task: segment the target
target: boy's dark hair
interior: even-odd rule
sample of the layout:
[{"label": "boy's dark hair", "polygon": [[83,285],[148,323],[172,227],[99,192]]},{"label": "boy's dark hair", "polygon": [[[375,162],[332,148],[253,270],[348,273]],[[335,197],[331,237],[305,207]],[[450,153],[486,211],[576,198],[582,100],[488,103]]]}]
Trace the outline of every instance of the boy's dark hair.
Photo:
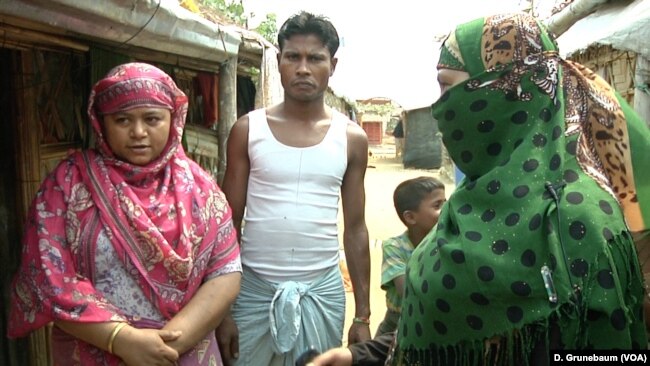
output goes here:
[{"label": "boy's dark hair", "polygon": [[332,58],[337,51],[339,46],[339,36],[333,24],[324,16],[317,16],[308,12],[303,11],[290,17],[281,27],[278,33],[278,41],[280,52],[282,51],[286,40],[290,39],[293,35],[307,35],[311,34],[317,36],[328,49]]},{"label": "boy's dark hair", "polygon": [[422,176],[404,181],[397,186],[394,192],[393,197],[394,206],[401,221],[406,224],[402,214],[408,210],[414,211],[417,210],[421,202],[425,197],[425,196],[438,189],[445,189],[445,185],[439,180],[435,178],[427,176]]}]

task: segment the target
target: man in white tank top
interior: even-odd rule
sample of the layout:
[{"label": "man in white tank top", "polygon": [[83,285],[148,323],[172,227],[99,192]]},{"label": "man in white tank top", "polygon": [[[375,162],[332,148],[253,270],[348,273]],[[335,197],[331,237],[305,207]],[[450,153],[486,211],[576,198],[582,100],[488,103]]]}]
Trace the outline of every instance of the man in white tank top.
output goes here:
[{"label": "man in white tank top", "polygon": [[233,220],[240,234],[242,262],[244,269],[240,294],[229,315],[224,319],[216,332],[225,364],[264,366],[269,365],[293,366],[297,357],[312,346],[321,351],[341,345],[345,308],[345,294],[339,267],[339,251],[337,219],[340,196],[343,210],[344,226],[343,243],[354,290],[355,318],[347,336],[350,344],[369,339],[369,285],[370,263],[367,229],[364,216],[365,206],[364,179],[368,155],[368,139],[363,129],[343,115],[325,106],[324,95],[337,62],[334,56],[339,44],[337,32],[328,19],[303,12],[288,19],[281,28],[278,37],[280,52],[278,59],[285,101],[270,108],[256,110],[240,118],[232,128],[227,145],[227,166],[222,188],[233,210]]}]

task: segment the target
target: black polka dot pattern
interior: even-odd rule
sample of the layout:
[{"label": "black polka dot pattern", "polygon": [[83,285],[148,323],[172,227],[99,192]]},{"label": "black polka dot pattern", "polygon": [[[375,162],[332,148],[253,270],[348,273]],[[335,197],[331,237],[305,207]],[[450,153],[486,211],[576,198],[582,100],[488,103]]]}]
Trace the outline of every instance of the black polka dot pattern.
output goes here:
[{"label": "black polka dot pattern", "polygon": [[547,122],[551,121],[552,115],[551,111],[547,108],[544,108],[540,111],[539,116],[541,120],[542,118],[542,121]]},{"label": "black polka dot pattern", "polygon": [[478,100],[473,102],[472,102],[470,106],[470,110],[473,112],[477,112],[481,111],[486,108],[487,104],[488,104],[486,100]]},{"label": "black polka dot pattern", "polygon": [[512,115],[511,120],[513,123],[518,125],[523,124],[527,121],[528,117],[528,113],[525,111],[519,111]]},{"label": "black polka dot pattern", "polygon": [[447,334],[447,328],[443,323],[439,321],[435,321],[434,324],[434,328],[438,334],[443,335]]},{"label": "black polka dot pattern", "polygon": [[451,257],[454,262],[458,264],[461,264],[465,262],[465,256],[463,251],[461,250],[455,250],[451,252]]},{"label": "black polka dot pattern", "polygon": [[568,170],[564,172],[564,180],[568,183],[572,183],[577,181],[579,177],[575,170]]},{"label": "black polka dot pattern", "polygon": [[576,259],[571,263],[570,268],[570,270],[573,275],[577,277],[582,277],[586,275],[588,271],[588,263],[583,259]]},{"label": "black polka dot pattern", "polygon": [[458,209],[458,213],[464,215],[466,215],[472,212],[472,207],[469,203],[462,206]]},{"label": "black polka dot pattern", "polygon": [[598,284],[603,288],[606,289],[610,289],[614,288],[615,284],[614,282],[614,278],[611,272],[611,270],[602,270],[598,272],[597,277]]},{"label": "black polka dot pattern", "polygon": [[581,204],[584,200],[584,199],[583,195],[579,192],[569,192],[566,196],[566,200],[570,203],[576,205]]},{"label": "black polka dot pattern", "polygon": [[500,239],[495,241],[492,245],[492,252],[497,255],[501,255],[506,253],[509,249],[509,245],[507,241],[502,239]]},{"label": "black polka dot pattern", "polygon": [[452,275],[448,274],[444,276],[443,275],[443,279],[442,283],[445,288],[449,290],[454,289],[456,285],[456,281],[454,277]]},{"label": "black polka dot pattern", "polygon": [[538,229],[541,225],[542,221],[542,217],[539,213],[537,214],[536,214],[530,219],[529,224],[529,229],[530,231],[534,231]]},{"label": "black polka dot pattern", "polygon": [[491,221],[495,218],[496,214],[496,212],[492,209],[487,209],[481,216],[481,220],[486,223]]},{"label": "black polka dot pattern", "polygon": [[488,282],[493,280],[495,276],[493,269],[487,266],[482,266],[477,270],[478,278],[483,281]]},{"label": "black polka dot pattern", "polygon": [[535,171],[538,167],[539,166],[539,162],[535,159],[530,159],[526,161],[525,161],[523,165],[523,170],[527,172],[531,172]]},{"label": "black polka dot pattern", "polygon": [[520,185],[513,190],[513,196],[517,198],[522,198],[526,196],[529,192],[530,190],[528,186],[524,185]]},{"label": "black polka dot pattern", "polygon": [[494,128],[495,126],[495,122],[491,120],[484,120],[480,122],[479,123],[477,127],[478,131],[482,133],[487,133],[491,132]]},{"label": "black polka dot pattern", "polygon": [[446,313],[450,312],[450,305],[443,299],[437,299],[436,302],[436,306],[441,312]]},{"label": "black polka dot pattern", "polygon": [[480,293],[472,293],[470,296],[471,301],[477,305],[484,306],[489,305],[489,299],[482,294]]},{"label": "black polka dot pattern", "polygon": [[498,193],[501,187],[501,182],[498,180],[493,180],[489,182],[487,188],[487,192],[491,194],[495,194]]},{"label": "black polka dot pattern", "polygon": [[560,136],[562,136],[562,129],[560,126],[556,126],[553,128],[552,135],[552,140],[556,140],[559,139]]},{"label": "black polka dot pattern", "polygon": [[520,322],[523,317],[523,311],[520,307],[516,306],[511,306],[507,308],[507,312],[506,316],[509,321],[513,323],[517,323]]},{"label": "black polka dot pattern", "polygon": [[530,295],[531,293],[531,288],[528,283],[527,283],[523,281],[516,281],[511,284],[511,289],[513,293],[517,295],[522,297],[526,297]]},{"label": "black polka dot pattern", "polygon": [[512,213],[508,215],[505,220],[505,224],[508,226],[512,226],[516,225],[519,221],[520,219],[520,215],[517,213]]},{"label": "black polka dot pattern", "polygon": [[[626,229],[617,201],[585,172],[585,160],[577,161],[590,153],[582,135],[565,131],[567,126],[581,130],[564,116],[564,101],[546,96],[530,75],[512,80],[522,84],[521,92],[503,91],[501,86],[487,89],[483,75],[468,81],[446,93],[444,105],[436,103],[432,108],[450,156],[466,177],[453,193],[443,211],[436,232],[416,249],[423,263],[414,265],[406,288],[415,294],[404,298],[405,311],[414,313],[400,329],[419,341],[417,349],[425,349],[429,336],[433,345],[459,340],[488,339],[509,323],[513,329],[526,329],[532,323],[566,308],[572,294],[566,292],[574,283],[583,290],[585,313],[579,318],[589,323],[589,332],[621,331],[621,337],[608,337],[617,340],[626,338],[631,327],[628,319],[642,313],[639,307],[628,308],[619,303],[621,293],[637,295],[632,288],[637,285],[627,253],[633,253],[627,245]],[[547,265],[559,292],[558,302],[550,302],[540,270]],[[596,339],[589,338],[579,345],[607,348]],[[558,200],[544,187],[547,181],[557,186]],[[506,68],[486,73],[492,78],[510,70]]]},{"label": "black polka dot pattern", "polygon": [[542,134],[536,134],[533,138],[533,145],[536,147],[543,148],[547,143],[547,138]]},{"label": "black polka dot pattern", "polygon": [[579,221],[575,221],[570,224],[569,231],[571,237],[576,240],[581,240],[586,234],[586,226],[583,222]]},{"label": "black polka dot pattern", "polygon": [[600,201],[599,202],[599,206],[600,208],[604,213],[608,215],[612,215],[613,214],[613,210],[612,206],[606,201],[602,200]]},{"label": "black polka dot pattern", "polygon": [[501,153],[502,147],[500,143],[493,143],[489,145],[488,146],[486,150],[486,151],[488,155],[495,156],[499,155]]},{"label": "black polka dot pattern", "polygon": [[471,329],[475,330],[479,330],[483,328],[483,322],[481,318],[477,316],[473,315],[471,315],[467,317],[467,323]]},{"label": "black polka dot pattern", "polygon": [[561,158],[559,154],[554,154],[551,159],[549,164],[549,168],[551,171],[555,171],[559,169],[561,165],[562,162]]},{"label": "black polka dot pattern", "polygon": [[533,267],[536,263],[536,255],[534,251],[530,249],[528,249],[523,253],[521,257],[521,264],[527,267]]}]

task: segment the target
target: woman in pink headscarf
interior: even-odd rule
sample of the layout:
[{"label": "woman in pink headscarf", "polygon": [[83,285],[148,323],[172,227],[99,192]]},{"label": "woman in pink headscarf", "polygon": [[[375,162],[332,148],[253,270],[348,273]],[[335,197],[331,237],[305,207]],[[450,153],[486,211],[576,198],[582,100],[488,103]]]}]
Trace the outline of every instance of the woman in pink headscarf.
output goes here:
[{"label": "woman in pink headscarf", "polygon": [[181,142],[188,102],[186,97],[169,76],[159,69],[145,63],[131,63],[116,67],[93,87],[89,100],[88,112],[96,137],[97,149],[75,153],[61,163],[44,181],[31,207],[26,224],[21,266],[13,281],[9,337],[20,337],[53,321],[52,351],[55,365],[220,365],[221,359],[213,332],[238,293],[241,269],[236,232],[233,228],[230,209],[220,189],[209,175],[185,155]]}]

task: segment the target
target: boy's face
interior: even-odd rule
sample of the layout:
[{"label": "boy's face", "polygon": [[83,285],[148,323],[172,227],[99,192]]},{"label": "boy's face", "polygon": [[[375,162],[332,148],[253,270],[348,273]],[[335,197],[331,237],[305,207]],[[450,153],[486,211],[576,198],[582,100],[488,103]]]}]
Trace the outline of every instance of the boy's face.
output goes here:
[{"label": "boy's face", "polygon": [[428,232],[437,224],[441,209],[446,200],[445,191],[444,189],[437,189],[425,196],[425,198],[420,203],[417,210],[412,211],[413,215],[412,218],[416,227],[423,232]]}]

